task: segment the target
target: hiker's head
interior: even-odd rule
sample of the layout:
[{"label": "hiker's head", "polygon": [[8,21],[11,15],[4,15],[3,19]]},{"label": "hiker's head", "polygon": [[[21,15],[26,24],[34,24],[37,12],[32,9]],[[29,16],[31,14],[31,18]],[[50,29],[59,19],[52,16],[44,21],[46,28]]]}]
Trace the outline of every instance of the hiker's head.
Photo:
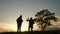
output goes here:
[{"label": "hiker's head", "polygon": [[29,18],[32,19],[32,18],[33,17]]},{"label": "hiker's head", "polygon": [[19,16],[22,17],[22,15]]}]

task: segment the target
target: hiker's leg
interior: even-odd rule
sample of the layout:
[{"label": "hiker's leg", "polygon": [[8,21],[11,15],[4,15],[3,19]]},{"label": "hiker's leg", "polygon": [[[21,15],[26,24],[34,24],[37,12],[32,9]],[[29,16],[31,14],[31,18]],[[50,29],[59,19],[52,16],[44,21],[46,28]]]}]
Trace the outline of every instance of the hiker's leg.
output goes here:
[{"label": "hiker's leg", "polygon": [[31,31],[33,31],[33,28],[31,28]]},{"label": "hiker's leg", "polygon": [[28,31],[30,31],[30,28],[28,28]]},{"label": "hiker's leg", "polygon": [[33,25],[31,25],[31,31],[33,31]]},{"label": "hiker's leg", "polygon": [[18,25],[17,32],[19,32],[19,27]]},{"label": "hiker's leg", "polygon": [[21,31],[21,24],[19,23],[17,27],[18,27],[17,30],[17,32]]},{"label": "hiker's leg", "polygon": [[17,33],[19,29],[19,24],[17,22]]},{"label": "hiker's leg", "polygon": [[21,22],[19,25],[19,30],[21,33]]},{"label": "hiker's leg", "polygon": [[30,26],[29,24],[28,31],[30,31]]}]

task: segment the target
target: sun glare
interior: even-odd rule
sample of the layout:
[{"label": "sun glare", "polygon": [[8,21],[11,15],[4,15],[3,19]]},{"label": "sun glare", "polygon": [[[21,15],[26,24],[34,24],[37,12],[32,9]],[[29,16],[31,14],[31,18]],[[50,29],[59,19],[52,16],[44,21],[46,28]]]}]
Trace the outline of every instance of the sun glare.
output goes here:
[{"label": "sun glare", "polygon": [[15,25],[11,25],[11,27],[13,31],[17,31],[17,26]]},{"label": "sun glare", "polygon": [[[21,28],[21,32],[29,31],[28,30],[28,24],[29,26],[28,22],[24,21],[22,24]],[[11,25],[11,29],[16,32],[17,32],[17,25],[15,24],[13,25]],[[38,28],[35,23],[33,27],[35,27],[33,29],[34,31],[38,29]]]},{"label": "sun glare", "polygon": [[28,25],[24,23],[26,23],[27,22],[23,23],[22,24],[21,31],[23,32],[24,31],[28,31],[27,28],[28,30]]},{"label": "sun glare", "polygon": [[[11,32],[17,32],[17,24],[3,24],[5,25],[1,24],[0,23],[1,26],[0,27],[3,28],[4,31]],[[27,32],[28,30],[28,23],[27,22],[23,22],[21,28],[21,32]],[[33,28],[34,32],[37,28],[38,27],[34,25],[34,30]]]},{"label": "sun glare", "polygon": [[[23,23],[22,22],[21,31],[21,32],[28,31],[27,28],[28,30],[27,24]],[[17,31],[17,25],[11,25],[11,29],[14,31]]]}]

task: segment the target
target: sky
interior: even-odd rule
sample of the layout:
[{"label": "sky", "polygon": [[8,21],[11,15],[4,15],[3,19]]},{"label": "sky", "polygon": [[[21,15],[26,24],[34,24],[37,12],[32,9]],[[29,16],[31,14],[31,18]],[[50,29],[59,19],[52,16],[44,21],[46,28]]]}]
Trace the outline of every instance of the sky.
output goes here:
[{"label": "sky", "polygon": [[[38,12],[44,9],[48,9],[50,12],[54,12],[59,19],[60,17],[60,0],[0,0],[0,25],[1,23],[0,28],[0,32],[8,31],[9,30],[10,31],[16,31],[17,29],[17,25],[16,20],[22,13],[23,18],[22,16],[24,22],[22,24],[22,28],[20,29],[26,30],[28,29],[28,22],[25,20],[29,17],[33,17],[34,19],[34,15]],[[35,29],[39,28],[37,27],[37,26],[33,28]],[[56,24],[60,24],[59,22]],[[36,24],[35,23],[35,25],[36,25]],[[23,29],[23,28],[24,28],[25,29]],[[8,30],[7,30],[7,29],[8,29]]]}]

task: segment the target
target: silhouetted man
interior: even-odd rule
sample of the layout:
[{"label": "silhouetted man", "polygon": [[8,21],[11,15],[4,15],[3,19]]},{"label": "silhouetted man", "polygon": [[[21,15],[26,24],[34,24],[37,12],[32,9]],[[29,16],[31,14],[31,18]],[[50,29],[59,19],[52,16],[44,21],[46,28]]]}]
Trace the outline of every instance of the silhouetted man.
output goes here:
[{"label": "silhouetted man", "polygon": [[17,18],[17,27],[18,27],[17,31],[18,33],[20,29],[21,32],[21,25],[23,21],[22,19],[22,15],[19,15],[21,16]]},{"label": "silhouetted man", "polygon": [[25,21],[29,21],[29,25],[28,30],[29,32],[31,27],[31,32],[33,29],[34,19],[33,21],[32,16],[29,20],[29,18]]}]

